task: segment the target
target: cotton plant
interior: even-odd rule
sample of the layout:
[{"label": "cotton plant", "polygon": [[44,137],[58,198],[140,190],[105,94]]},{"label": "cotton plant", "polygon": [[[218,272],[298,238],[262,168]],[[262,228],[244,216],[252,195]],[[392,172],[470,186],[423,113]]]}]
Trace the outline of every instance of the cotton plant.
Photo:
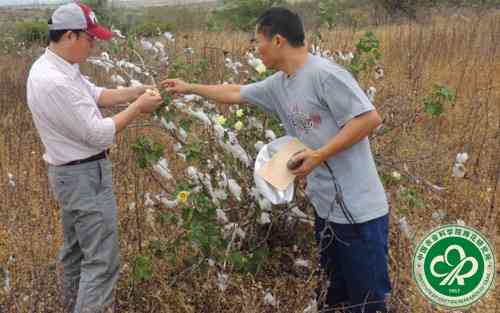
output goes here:
[{"label": "cotton plant", "polygon": [[236,62],[231,59],[227,57],[226,59],[225,57],[225,66],[229,69],[236,75],[237,75],[240,73],[240,69],[244,66],[243,65],[241,62],[237,61]]},{"label": "cotton plant", "polygon": [[266,67],[260,58],[255,57],[251,52],[247,52],[245,56],[247,60],[247,62],[258,74],[262,74],[266,73],[267,69]]}]

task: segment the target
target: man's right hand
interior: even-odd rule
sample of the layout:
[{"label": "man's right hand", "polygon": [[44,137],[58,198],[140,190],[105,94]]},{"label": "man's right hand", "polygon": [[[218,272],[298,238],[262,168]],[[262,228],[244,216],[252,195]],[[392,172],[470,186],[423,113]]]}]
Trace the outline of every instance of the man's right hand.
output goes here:
[{"label": "man's right hand", "polygon": [[184,94],[193,92],[192,91],[192,85],[183,81],[179,79],[167,79],[163,81],[160,84],[167,92],[172,93],[179,93]]},{"label": "man's right hand", "polygon": [[156,92],[151,92],[147,91],[141,95],[133,104],[134,105],[138,108],[141,113],[151,113],[155,111],[161,104],[163,100],[160,94]]}]

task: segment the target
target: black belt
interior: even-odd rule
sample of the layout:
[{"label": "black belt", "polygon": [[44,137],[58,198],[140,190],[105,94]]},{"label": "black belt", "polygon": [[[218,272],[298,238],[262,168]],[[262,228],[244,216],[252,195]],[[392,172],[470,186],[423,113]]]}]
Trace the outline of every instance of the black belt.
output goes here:
[{"label": "black belt", "polygon": [[68,163],[61,165],[64,166],[68,166],[81,164],[94,161],[100,160],[106,158],[109,154],[109,149],[106,150],[100,153],[89,157],[84,159],[72,161]]}]

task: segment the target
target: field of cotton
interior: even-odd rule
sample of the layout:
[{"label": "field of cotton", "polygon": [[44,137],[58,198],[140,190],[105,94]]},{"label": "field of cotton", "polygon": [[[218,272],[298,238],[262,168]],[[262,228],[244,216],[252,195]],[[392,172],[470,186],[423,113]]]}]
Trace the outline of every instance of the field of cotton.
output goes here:
[{"label": "field of cotton", "polygon": [[[119,135],[111,151],[114,186],[119,205],[122,264],[114,312],[315,312],[314,290],[324,288],[324,283],[318,275],[318,254],[313,235],[313,212],[300,184],[292,204],[273,206],[255,190],[253,176],[253,164],[258,151],[265,143],[284,134],[278,119],[249,106],[223,106],[193,95],[165,96],[165,107],[149,117],[142,119]],[[457,16],[433,17],[425,24],[409,22],[363,29],[343,28],[307,33],[311,51],[346,66],[354,73],[382,116],[385,123],[371,135],[371,145],[390,203],[390,271],[393,287],[390,303],[392,312],[438,312],[421,294],[412,279],[412,258],[417,240],[434,227],[450,223],[459,223],[475,227],[486,235],[496,249],[500,252],[500,13],[491,11]],[[19,45],[0,58],[0,312],[60,312],[58,270],[55,262],[62,235],[58,208],[48,188],[46,166],[42,160],[43,148],[32,122],[25,98],[25,84],[30,65],[44,51],[42,46]],[[160,33],[154,38],[128,38],[115,29],[115,39],[110,43],[101,45],[82,70],[96,84],[111,87],[157,83],[166,76],[207,83],[245,83],[262,79],[270,74],[253,50],[250,34],[227,32]],[[467,312],[500,313],[500,288],[493,289]],[[103,112],[108,116],[122,107]]]}]

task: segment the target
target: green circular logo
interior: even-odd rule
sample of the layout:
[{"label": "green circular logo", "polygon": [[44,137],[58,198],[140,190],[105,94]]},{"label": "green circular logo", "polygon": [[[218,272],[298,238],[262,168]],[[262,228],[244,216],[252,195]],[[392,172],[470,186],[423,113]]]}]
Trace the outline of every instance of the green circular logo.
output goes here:
[{"label": "green circular logo", "polygon": [[485,295],[491,286],[495,278],[495,257],[491,244],[479,231],[469,227],[458,225],[445,225],[433,230],[424,237],[417,246],[413,259],[413,277],[422,294],[432,302],[447,308],[453,308],[468,307]]}]

